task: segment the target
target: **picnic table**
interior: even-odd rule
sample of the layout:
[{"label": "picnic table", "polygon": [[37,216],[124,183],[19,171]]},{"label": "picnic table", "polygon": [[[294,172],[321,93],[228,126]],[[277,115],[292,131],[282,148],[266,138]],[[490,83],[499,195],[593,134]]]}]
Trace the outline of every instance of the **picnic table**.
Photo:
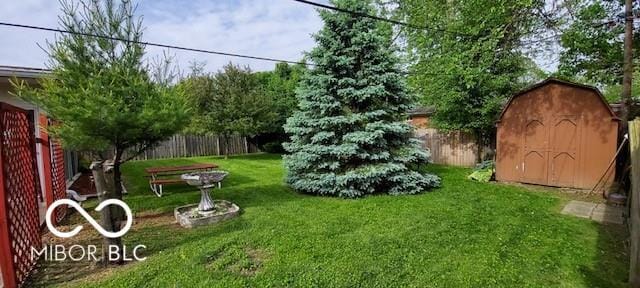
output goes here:
[{"label": "picnic table", "polygon": [[179,178],[171,177],[172,176],[180,175],[185,173],[189,173],[203,171],[209,171],[218,168],[218,165],[214,164],[191,164],[193,165],[172,166],[154,167],[146,168],[145,171],[148,175],[150,188],[158,197],[162,197],[164,185],[186,183],[185,181]]}]

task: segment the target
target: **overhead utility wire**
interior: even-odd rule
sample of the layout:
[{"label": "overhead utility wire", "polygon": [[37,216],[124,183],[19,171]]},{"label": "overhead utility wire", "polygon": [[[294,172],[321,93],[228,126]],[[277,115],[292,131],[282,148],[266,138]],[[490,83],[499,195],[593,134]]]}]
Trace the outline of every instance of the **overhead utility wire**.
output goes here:
[{"label": "overhead utility wire", "polygon": [[[54,28],[38,26],[4,22],[0,22],[0,26],[46,31],[78,35],[89,37],[93,37],[111,40],[145,45],[166,48],[187,51],[210,54],[234,57],[258,60],[274,62],[282,62],[292,64],[297,64],[309,66],[315,66],[315,64],[303,62],[278,59],[274,58],[239,54],[235,53],[223,52],[201,49],[173,45],[141,41],[135,41],[122,38],[79,32],[70,31]],[[449,74],[447,73],[436,73],[439,74]]]},{"label": "overhead utility wire", "polygon": [[438,31],[457,35],[468,36],[475,36],[474,34],[464,33],[446,30],[441,28],[437,28],[417,25],[409,23],[396,20],[356,11],[346,9],[324,4],[311,1],[303,0],[291,0],[293,1],[321,8],[335,11],[349,14],[360,17],[368,18],[389,23],[393,24],[407,27],[420,30],[427,30]]},{"label": "overhead utility wire", "polygon": [[37,30],[54,32],[84,36],[124,42],[171,49],[218,55],[242,58],[267,61],[276,62],[283,62],[293,64],[300,64],[313,66],[313,64],[298,61],[284,60],[274,58],[239,54],[194,48],[158,43],[142,41],[136,41],[123,38],[79,32],[78,32],[46,27],[13,23],[4,22],[0,22],[0,26],[14,27]]},{"label": "overhead utility wire", "polygon": [[[473,34],[447,30],[442,28],[437,28],[425,26],[421,26],[409,23],[387,18],[361,12],[350,10],[329,5],[306,0],[291,0],[293,1],[317,7],[330,10],[350,14],[359,17],[363,17],[398,25],[420,30],[427,30],[438,31],[449,34],[463,36],[474,37],[477,36]],[[535,40],[524,42],[522,43],[526,45],[531,45],[549,40],[551,38],[558,37],[556,34],[555,36],[542,39]]]}]

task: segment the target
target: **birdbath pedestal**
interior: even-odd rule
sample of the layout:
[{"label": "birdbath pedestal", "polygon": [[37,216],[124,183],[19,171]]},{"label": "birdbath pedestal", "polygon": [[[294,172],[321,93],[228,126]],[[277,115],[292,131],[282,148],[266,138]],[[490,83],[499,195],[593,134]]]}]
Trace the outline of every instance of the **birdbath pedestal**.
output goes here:
[{"label": "birdbath pedestal", "polygon": [[198,212],[202,214],[206,214],[215,210],[215,205],[213,201],[210,196],[210,190],[216,186],[220,189],[221,182],[229,173],[222,171],[210,171],[206,172],[188,173],[181,175],[181,179],[185,181],[189,185],[198,187],[201,192],[201,198],[200,202],[198,206]]},{"label": "birdbath pedestal", "polygon": [[223,200],[211,200],[210,191],[217,186],[219,189],[221,186],[221,182],[228,174],[228,172],[222,171],[208,171],[204,172],[189,173],[181,175],[181,179],[191,186],[198,187],[201,193],[201,199],[198,205],[194,204],[177,207],[174,212],[176,219],[181,226],[189,228],[210,224],[234,217],[239,214],[239,207],[233,203]]}]

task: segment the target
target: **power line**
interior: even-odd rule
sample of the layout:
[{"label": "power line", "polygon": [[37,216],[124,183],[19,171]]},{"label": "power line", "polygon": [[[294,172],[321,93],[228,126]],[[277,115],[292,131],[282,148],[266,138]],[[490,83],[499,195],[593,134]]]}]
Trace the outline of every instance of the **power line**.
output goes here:
[{"label": "power line", "polygon": [[387,18],[382,17],[365,13],[346,9],[324,4],[311,1],[303,0],[291,0],[293,1],[317,7],[334,11],[345,13],[359,17],[362,17],[385,22],[393,24],[420,30],[429,30],[442,32],[457,35],[468,36],[472,37],[476,35],[471,34],[451,31],[440,28],[436,28],[424,26],[421,26],[409,23]]},{"label": "power line", "polygon": [[[324,4],[306,0],[291,0],[293,1],[317,7],[330,10],[353,15],[357,17],[362,17],[384,22],[420,30],[428,30],[437,31],[454,35],[473,37],[477,36],[473,34],[446,30],[447,29],[422,26],[387,18],[356,11],[346,9]],[[558,37],[558,35],[554,35],[554,36],[536,40],[532,41],[524,42],[521,44],[527,45],[531,45],[550,40],[551,38]]]},{"label": "power line", "polygon": [[[226,56],[250,59],[274,62],[282,62],[292,64],[296,64],[308,66],[315,66],[315,64],[303,62],[278,59],[274,58],[257,56],[217,51],[186,47],[166,44],[142,41],[135,41],[123,38],[114,37],[80,32],[71,31],[54,28],[38,26],[4,22],[0,22],[0,26],[47,31],[54,32],[92,37],[111,40],[144,45],[173,49],[194,52]],[[304,0],[293,0],[296,1],[306,1]],[[437,74],[433,74],[434,77]]]},{"label": "power line", "polygon": [[36,30],[55,32],[67,34],[79,35],[84,36],[124,42],[158,47],[179,50],[218,55],[242,58],[275,62],[283,62],[291,64],[297,64],[314,66],[312,64],[303,62],[279,59],[267,57],[256,56],[233,53],[185,47],[173,45],[142,41],[136,41],[123,38],[79,32],[65,30],[47,27],[38,26],[21,24],[4,22],[0,22],[0,26],[15,27]]}]

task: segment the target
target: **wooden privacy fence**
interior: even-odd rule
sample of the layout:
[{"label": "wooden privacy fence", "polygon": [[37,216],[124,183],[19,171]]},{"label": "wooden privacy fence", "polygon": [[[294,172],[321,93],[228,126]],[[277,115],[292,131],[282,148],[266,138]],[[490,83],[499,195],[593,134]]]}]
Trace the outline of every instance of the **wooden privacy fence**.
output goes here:
[{"label": "wooden privacy fence", "polygon": [[[225,150],[226,143],[222,137],[211,135],[174,135],[169,139],[137,156],[132,160],[142,160],[187,157],[202,156],[223,155]],[[228,146],[226,147],[229,155],[240,154],[244,154],[260,152],[256,145],[248,141],[246,137],[240,136],[232,136],[227,140]]]},{"label": "wooden privacy fence", "polygon": [[640,120],[629,121],[629,133],[630,155],[632,169],[631,170],[632,189],[631,190],[629,200],[630,216],[629,214],[630,234],[630,261],[629,282],[631,287],[640,287]]},{"label": "wooden privacy fence", "polygon": [[420,128],[415,131],[416,136],[423,142],[423,146],[431,151],[431,159],[432,163],[449,165],[470,167],[476,165],[478,150],[475,136],[469,133],[459,131],[445,132],[430,128]]}]

